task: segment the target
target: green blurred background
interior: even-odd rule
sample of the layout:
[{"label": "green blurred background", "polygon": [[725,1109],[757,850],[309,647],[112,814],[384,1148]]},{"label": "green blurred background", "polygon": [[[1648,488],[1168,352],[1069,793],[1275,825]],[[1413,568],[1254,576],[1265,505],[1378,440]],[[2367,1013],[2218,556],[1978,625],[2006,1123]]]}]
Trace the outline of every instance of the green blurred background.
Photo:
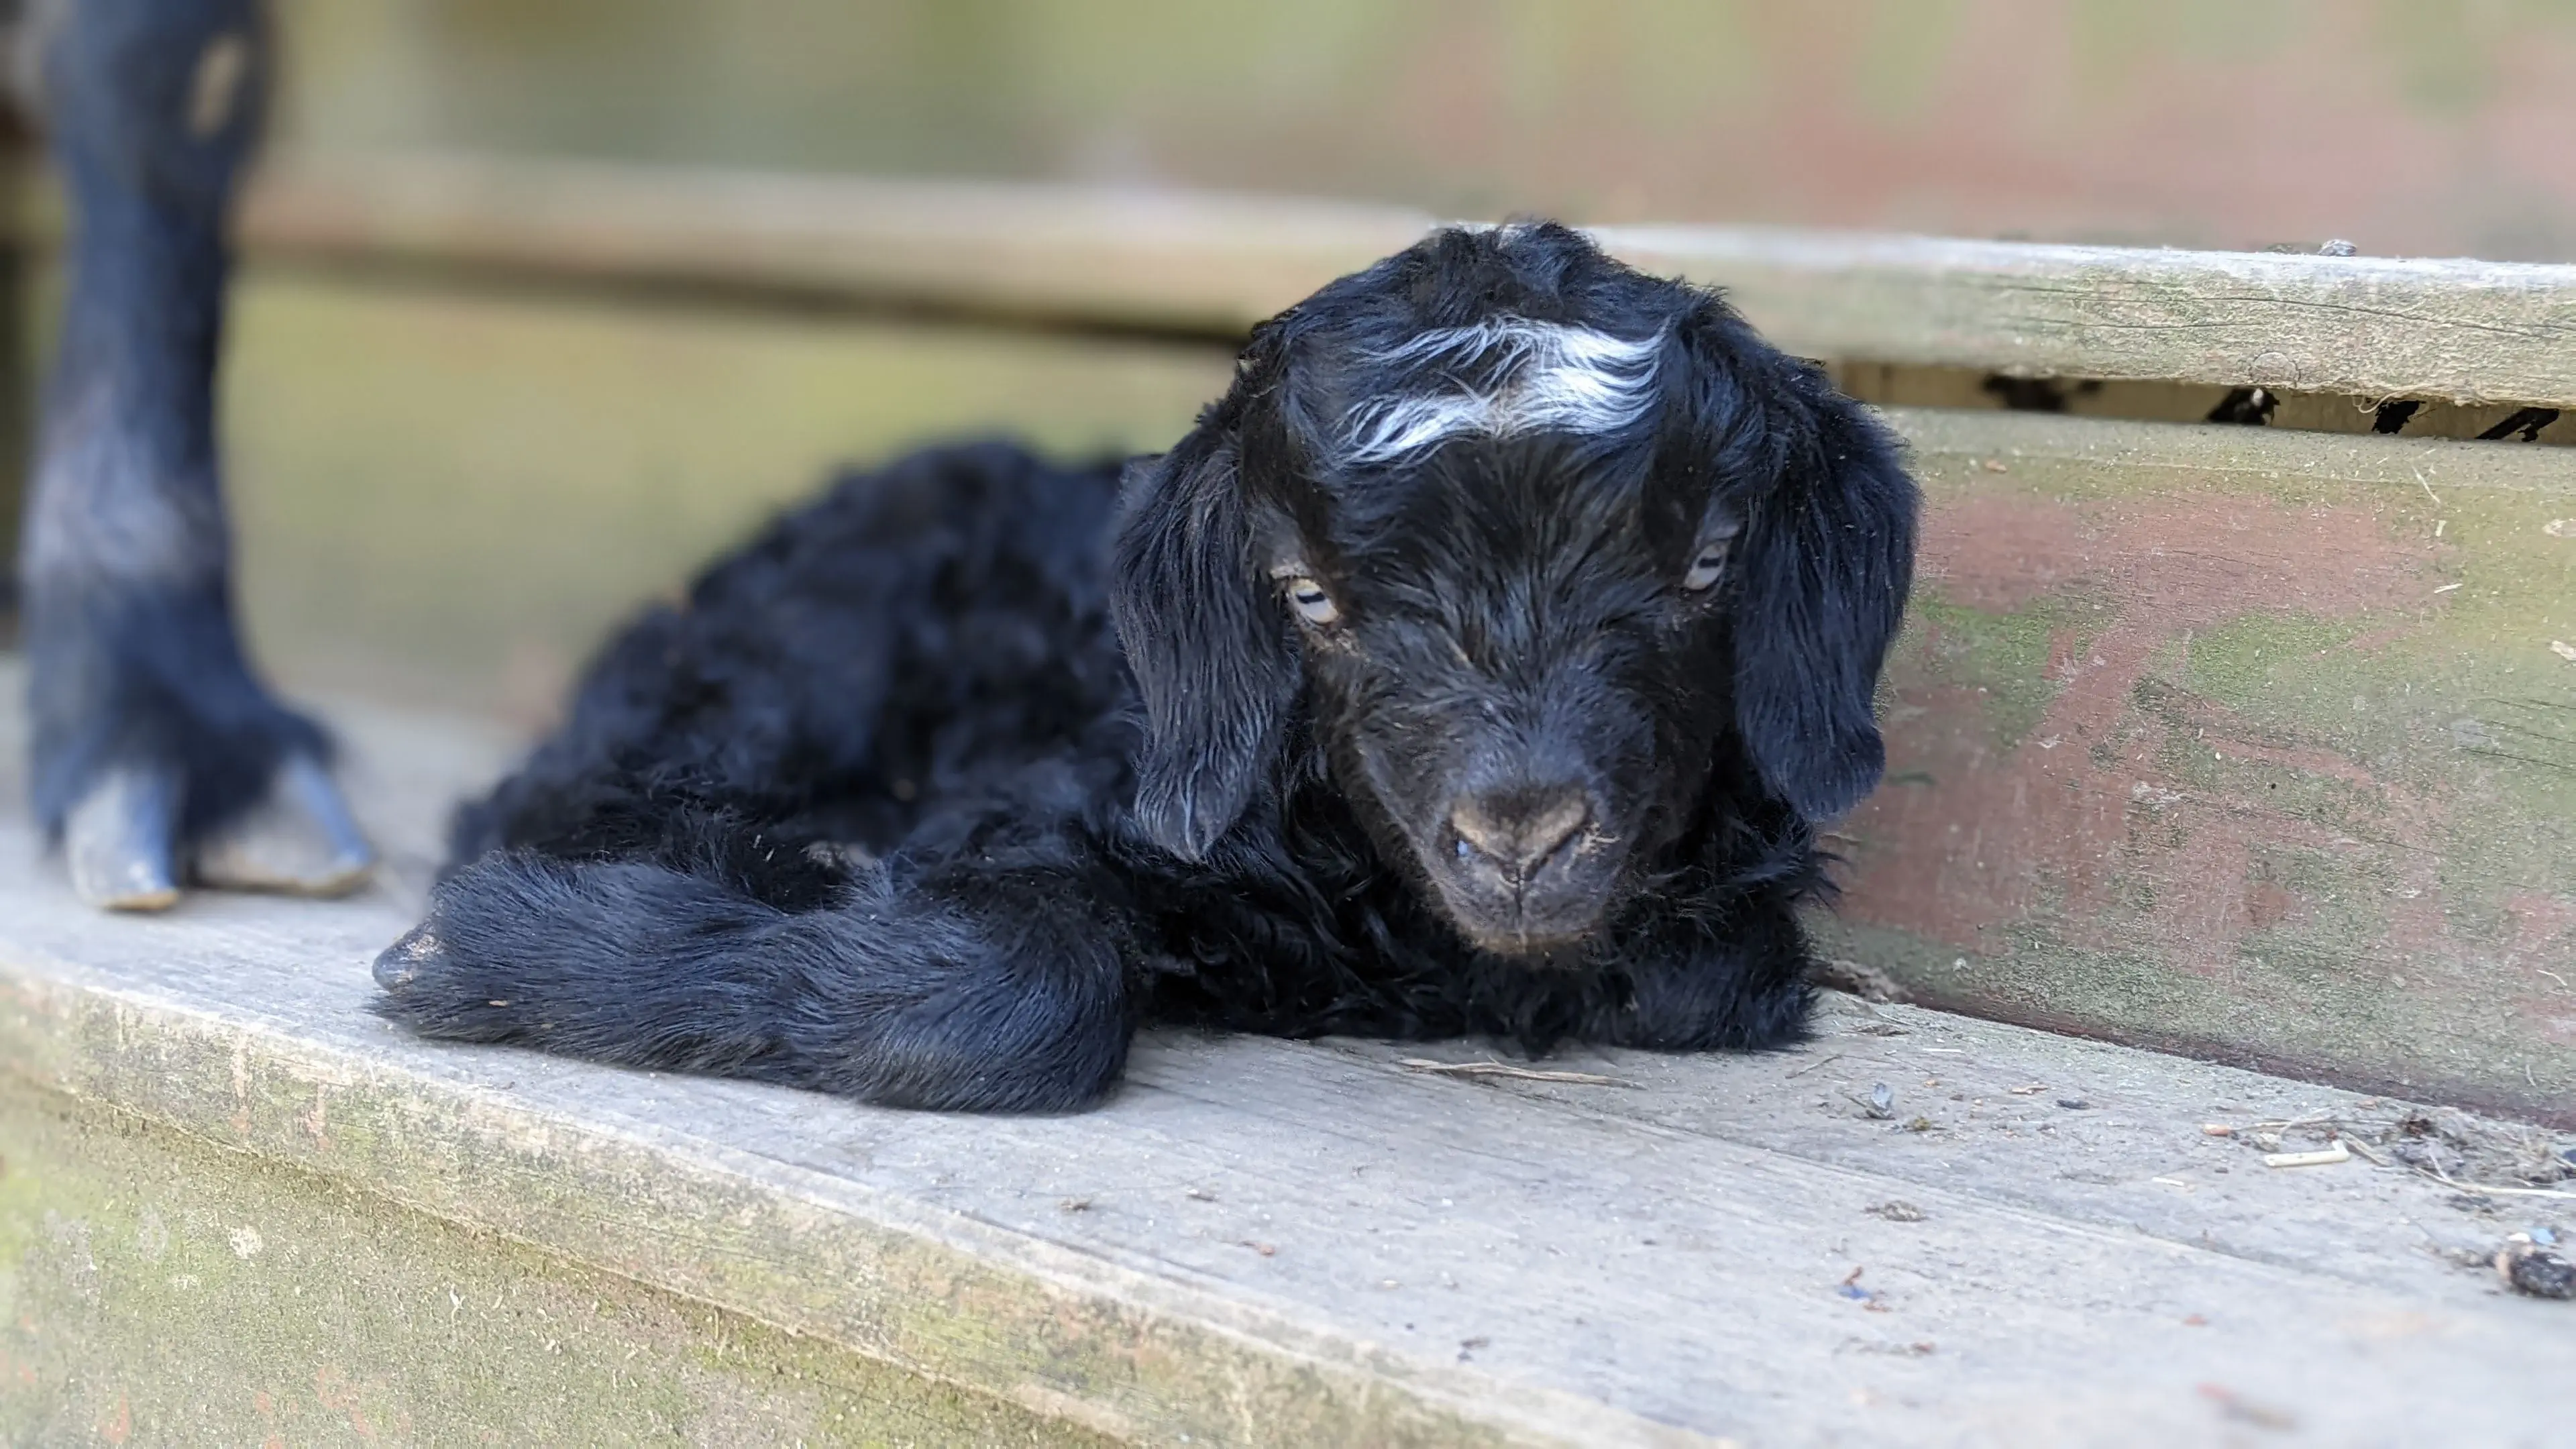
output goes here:
[{"label": "green blurred background", "polygon": [[[2576,259],[2576,0],[1859,0],[1761,4],[1724,0],[1305,0],[277,0],[287,62],[274,144],[307,152],[453,151],[590,156],[685,165],[1307,193],[1399,201],[1465,217],[1548,211],[1574,219],[1817,223],[2001,236],[2240,247],[2348,236],[2366,251]],[[351,690],[541,722],[593,639],[836,461],[864,462],[936,434],[1006,428],[1064,452],[1160,447],[1222,381],[1228,357],[1210,344],[1067,336],[667,298],[653,300],[251,265],[241,284],[224,393],[249,630],[271,668],[296,690]]]}]

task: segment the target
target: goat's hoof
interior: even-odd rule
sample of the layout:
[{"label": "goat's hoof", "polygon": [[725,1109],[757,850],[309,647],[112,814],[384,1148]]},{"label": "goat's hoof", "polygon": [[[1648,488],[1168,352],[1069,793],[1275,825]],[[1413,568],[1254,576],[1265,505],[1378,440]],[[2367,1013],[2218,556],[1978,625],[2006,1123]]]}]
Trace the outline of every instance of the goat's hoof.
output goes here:
[{"label": "goat's hoof", "polygon": [[378,955],[373,964],[373,977],[380,988],[389,993],[399,993],[410,986],[425,970],[434,968],[443,958],[443,948],[426,923],[414,928]]},{"label": "goat's hoof", "polygon": [[87,904],[108,910],[157,913],[175,905],[180,896],[173,845],[184,787],[175,767],[120,766],[105,772],[65,817],[63,837],[66,861],[75,893]]},{"label": "goat's hoof", "polygon": [[194,853],[193,876],[198,883],[215,888],[327,897],[343,895],[362,885],[371,875],[376,857],[322,763],[308,755],[296,754],[281,762],[265,795],[250,810],[200,840]]}]

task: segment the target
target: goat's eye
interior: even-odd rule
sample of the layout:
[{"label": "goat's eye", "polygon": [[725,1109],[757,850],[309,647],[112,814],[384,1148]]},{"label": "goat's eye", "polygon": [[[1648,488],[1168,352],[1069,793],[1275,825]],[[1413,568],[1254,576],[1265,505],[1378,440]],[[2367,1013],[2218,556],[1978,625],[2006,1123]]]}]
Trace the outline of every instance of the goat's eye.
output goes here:
[{"label": "goat's eye", "polygon": [[1330,625],[1338,620],[1340,611],[1327,592],[1312,577],[1296,576],[1286,580],[1287,595],[1298,615],[1309,624],[1319,626]]},{"label": "goat's eye", "polygon": [[1682,580],[1683,589],[1690,592],[1703,592],[1714,586],[1722,575],[1728,556],[1728,545],[1723,542],[1706,545],[1697,554]]}]

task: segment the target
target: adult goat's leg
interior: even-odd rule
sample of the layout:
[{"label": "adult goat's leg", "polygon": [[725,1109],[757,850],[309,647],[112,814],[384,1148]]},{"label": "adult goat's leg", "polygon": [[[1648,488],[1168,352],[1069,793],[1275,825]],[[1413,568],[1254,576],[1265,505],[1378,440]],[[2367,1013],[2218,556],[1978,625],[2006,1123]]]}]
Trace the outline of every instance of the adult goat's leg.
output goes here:
[{"label": "adult goat's leg", "polygon": [[257,0],[52,0],[28,17],[49,144],[74,206],[69,287],[57,360],[43,400],[21,557],[36,812],[64,847],[75,887],[87,901],[118,909],[166,907],[189,876],[219,886],[333,893],[363,880],[373,858],[326,771],[328,745],[316,725],[278,703],[252,673],[236,632],[212,401],[228,270],[224,226],[237,179],[257,137],[271,53]]}]

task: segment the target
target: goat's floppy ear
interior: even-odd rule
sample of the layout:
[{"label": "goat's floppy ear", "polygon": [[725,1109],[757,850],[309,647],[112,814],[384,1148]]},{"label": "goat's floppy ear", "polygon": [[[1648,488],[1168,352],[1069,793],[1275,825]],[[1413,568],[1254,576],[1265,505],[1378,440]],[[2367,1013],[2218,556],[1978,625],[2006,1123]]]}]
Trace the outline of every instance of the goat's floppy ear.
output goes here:
[{"label": "goat's floppy ear", "polygon": [[1700,421],[1722,493],[1744,514],[1744,531],[1735,548],[1733,620],[1737,728],[1764,782],[1803,817],[1816,822],[1842,815],[1869,793],[1884,771],[1884,747],[1872,710],[1881,665],[1902,621],[1913,570],[1920,493],[1902,466],[1896,441],[1858,404],[1836,392],[1819,369],[1776,353],[1731,314],[1712,306],[1708,324],[1694,330]]},{"label": "goat's floppy ear", "polygon": [[1261,789],[1281,748],[1281,725],[1301,686],[1302,672],[1288,622],[1256,561],[1242,477],[1246,464],[1245,418],[1262,390],[1278,381],[1259,339],[1237,384],[1169,454],[1133,463],[1127,476],[1116,540],[1110,604],[1113,620],[1146,709],[1148,733],[1138,770],[1135,818],[1152,841],[1188,861],[1202,860]]}]

